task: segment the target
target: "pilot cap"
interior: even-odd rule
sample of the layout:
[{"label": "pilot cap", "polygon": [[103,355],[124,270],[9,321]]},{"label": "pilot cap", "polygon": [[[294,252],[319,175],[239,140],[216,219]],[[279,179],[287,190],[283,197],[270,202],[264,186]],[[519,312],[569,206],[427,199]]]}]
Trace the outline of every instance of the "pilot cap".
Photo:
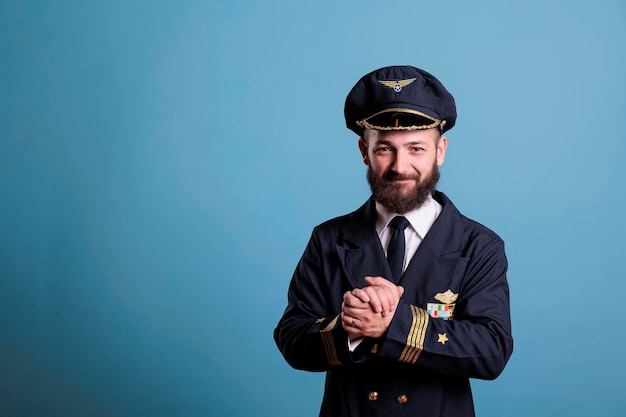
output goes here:
[{"label": "pilot cap", "polygon": [[344,111],[347,127],[361,137],[365,128],[384,131],[393,130],[418,130],[438,127],[442,133],[452,128],[456,120],[456,108],[454,98],[436,78],[428,72],[412,66],[391,66],[376,70],[362,77],[351,90],[346,99]]}]

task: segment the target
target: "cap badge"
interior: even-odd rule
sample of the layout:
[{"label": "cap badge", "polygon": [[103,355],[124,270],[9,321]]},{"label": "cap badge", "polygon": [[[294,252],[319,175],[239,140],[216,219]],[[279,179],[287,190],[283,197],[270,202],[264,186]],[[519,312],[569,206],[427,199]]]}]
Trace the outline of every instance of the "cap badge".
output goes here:
[{"label": "cap badge", "polygon": [[392,81],[382,80],[378,80],[381,84],[387,87],[391,88],[397,93],[399,93],[403,88],[404,87],[410,84],[416,80],[416,78],[413,78],[409,79]]}]

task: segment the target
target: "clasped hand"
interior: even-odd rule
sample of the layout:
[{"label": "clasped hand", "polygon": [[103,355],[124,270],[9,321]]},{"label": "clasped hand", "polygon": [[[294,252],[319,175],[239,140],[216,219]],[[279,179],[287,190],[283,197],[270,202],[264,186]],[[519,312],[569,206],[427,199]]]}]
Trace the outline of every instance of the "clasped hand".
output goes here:
[{"label": "clasped hand", "polygon": [[342,310],[342,325],[347,332],[350,340],[365,337],[377,338],[383,336],[389,326],[394,315],[401,296],[405,289],[379,276],[377,277],[365,277],[366,287],[346,292],[343,297]]}]

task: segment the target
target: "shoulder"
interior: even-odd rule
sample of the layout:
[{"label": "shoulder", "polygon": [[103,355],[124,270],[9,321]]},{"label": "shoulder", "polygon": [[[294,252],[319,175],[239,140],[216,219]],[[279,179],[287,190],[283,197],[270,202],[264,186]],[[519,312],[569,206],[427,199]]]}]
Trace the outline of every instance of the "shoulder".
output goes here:
[{"label": "shoulder", "polygon": [[369,209],[369,200],[360,207],[352,212],[335,217],[327,220],[315,226],[314,231],[321,231],[326,232],[339,231],[344,230],[349,227],[352,223],[357,222],[367,217],[367,213],[366,213]]},{"label": "shoulder", "polygon": [[481,242],[485,244],[498,242],[502,242],[501,237],[491,229],[484,225],[462,214],[447,196],[440,192],[436,192],[436,198],[442,206],[442,212],[440,216],[441,220],[445,223],[447,227],[461,235],[464,241]]},{"label": "shoulder", "polygon": [[313,231],[313,235],[335,238],[344,237],[346,234],[351,235],[355,233],[361,233],[375,226],[375,212],[373,200],[369,199],[360,207],[352,212],[332,218],[316,226]]}]

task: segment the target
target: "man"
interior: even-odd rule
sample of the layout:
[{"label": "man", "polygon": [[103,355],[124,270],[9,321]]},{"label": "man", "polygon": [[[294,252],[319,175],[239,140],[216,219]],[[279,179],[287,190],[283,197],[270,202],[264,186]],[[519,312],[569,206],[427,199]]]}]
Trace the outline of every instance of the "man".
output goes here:
[{"label": "man", "polygon": [[349,93],[345,105],[346,126],[359,136],[358,145],[365,164],[373,196],[356,211],[317,226],[294,273],[289,289],[287,307],[274,333],[276,343],[288,363],[296,369],[327,372],[325,390],[320,416],[336,417],[379,416],[475,416],[469,378],[494,379],[501,373],[512,352],[508,286],[506,278],[507,263],[502,240],[487,228],[463,216],[444,194],[435,190],[447,148],[447,138],[442,135],[456,124],[456,108],[453,97],[434,76],[418,68],[404,66],[382,68],[364,76]]}]

